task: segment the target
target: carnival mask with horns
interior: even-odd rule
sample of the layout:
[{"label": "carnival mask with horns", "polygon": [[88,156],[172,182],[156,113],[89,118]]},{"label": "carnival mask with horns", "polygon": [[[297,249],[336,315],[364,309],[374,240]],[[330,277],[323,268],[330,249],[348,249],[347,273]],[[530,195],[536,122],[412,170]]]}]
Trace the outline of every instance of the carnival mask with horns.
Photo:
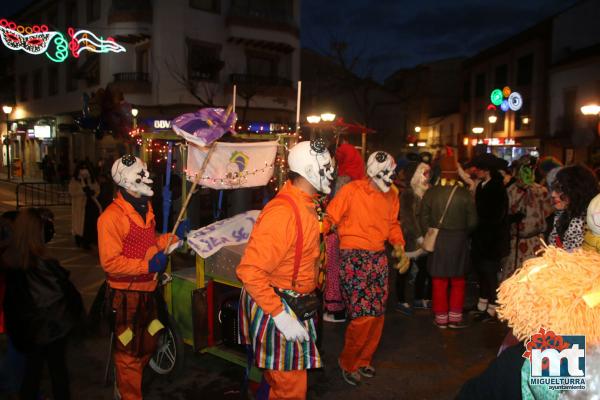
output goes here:
[{"label": "carnival mask with horns", "polygon": [[112,178],[117,185],[127,190],[141,195],[150,197],[153,196],[153,191],[151,188],[152,180],[144,162],[140,159],[132,155],[125,155],[114,162],[111,171]]},{"label": "carnival mask with horns", "polygon": [[385,193],[389,191],[392,185],[396,166],[396,163],[391,155],[382,151],[378,151],[371,154],[368,159],[367,166],[367,174],[381,191]]}]

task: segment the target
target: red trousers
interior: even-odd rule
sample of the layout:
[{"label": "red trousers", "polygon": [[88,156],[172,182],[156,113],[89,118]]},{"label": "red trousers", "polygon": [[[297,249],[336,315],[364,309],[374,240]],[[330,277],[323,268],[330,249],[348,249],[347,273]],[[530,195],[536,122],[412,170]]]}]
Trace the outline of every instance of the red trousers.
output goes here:
[{"label": "red trousers", "polygon": [[142,358],[134,357],[124,352],[119,351],[115,351],[114,357],[114,361],[116,369],[116,376],[117,386],[122,400],[140,400],[143,398],[142,393],[142,375],[144,368],[148,363],[151,357],[152,356],[146,356]]},{"label": "red trousers", "polygon": [[355,372],[361,367],[370,366],[374,354],[378,346],[382,333],[384,322],[384,315],[378,317],[368,316],[359,317],[351,321],[346,330],[344,347],[339,358],[340,367],[346,371],[351,372]]},{"label": "red trousers", "polygon": [[305,400],[307,391],[307,371],[305,370],[287,371],[263,370],[263,376],[269,386],[268,400],[276,400],[280,399],[291,400]]},{"label": "red trousers", "polygon": [[[458,322],[462,320],[462,312],[464,303],[466,282],[464,277],[456,277],[448,278],[432,277],[432,308],[437,322],[441,324],[446,324],[449,320],[452,322]],[[450,289],[448,295],[448,286],[450,283]]]}]

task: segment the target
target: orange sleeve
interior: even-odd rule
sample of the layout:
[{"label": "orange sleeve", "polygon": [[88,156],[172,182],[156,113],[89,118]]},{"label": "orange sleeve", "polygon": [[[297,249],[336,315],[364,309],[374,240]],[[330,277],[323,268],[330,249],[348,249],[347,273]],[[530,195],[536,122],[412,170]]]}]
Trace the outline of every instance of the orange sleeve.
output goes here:
[{"label": "orange sleeve", "polygon": [[[236,270],[237,275],[250,295],[264,312],[275,316],[283,311],[283,304],[271,285],[270,275],[279,267],[289,250],[294,244],[296,227],[293,212],[289,206],[281,204],[266,208],[259,217],[253,229],[242,259]],[[293,264],[288,267],[293,269]]]},{"label": "orange sleeve", "polygon": [[105,272],[113,274],[130,275],[136,275],[148,273],[148,261],[157,253],[158,249],[154,246],[149,249],[144,259],[136,259],[128,258],[122,255],[123,247],[122,241],[129,230],[129,221],[125,218],[121,218],[120,214],[112,210],[107,210],[102,214],[98,220],[98,243],[100,262]]},{"label": "orange sleeve", "polygon": [[405,245],[405,241],[403,235],[400,224],[397,217],[398,217],[400,204],[398,196],[395,192],[393,196],[391,202],[392,204],[389,217],[389,224],[390,228],[389,233],[389,239],[390,244],[395,245],[399,244],[403,246]]},{"label": "orange sleeve", "polygon": [[332,225],[339,225],[344,217],[348,209],[348,202],[349,194],[348,185],[344,185],[340,190],[333,198],[327,207],[326,212],[326,216],[324,220],[324,232],[328,232]]},{"label": "orange sleeve", "polygon": [[164,251],[167,245],[169,237],[172,236],[173,238],[170,243],[170,245],[171,245],[175,243],[180,239],[174,235],[170,234],[172,233],[167,233],[159,235],[158,234],[157,240],[157,244],[159,251]]}]

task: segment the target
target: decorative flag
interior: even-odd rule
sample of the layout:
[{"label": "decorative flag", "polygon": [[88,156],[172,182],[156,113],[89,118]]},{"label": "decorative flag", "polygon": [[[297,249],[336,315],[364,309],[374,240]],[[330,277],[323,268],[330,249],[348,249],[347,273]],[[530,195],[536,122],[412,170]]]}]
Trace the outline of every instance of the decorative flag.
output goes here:
[{"label": "decorative flag", "polygon": [[200,146],[206,146],[220,138],[227,132],[235,133],[234,126],[237,119],[236,113],[220,108],[203,108],[196,112],[183,114],[173,120],[171,125],[175,133],[181,136],[187,141]]},{"label": "decorative flag", "polygon": [[[198,181],[200,185],[218,190],[262,186],[268,183],[273,174],[274,168],[274,163],[278,145],[278,141],[269,141],[267,142],[243,143],[215,142],[212,146],[216,146],[213,152],[204,172]],[[194,181],[202,166],[203,162],[210,148],[197,146],[192,143],[188,143],[188,153],[186,174],[189,181]]]}]

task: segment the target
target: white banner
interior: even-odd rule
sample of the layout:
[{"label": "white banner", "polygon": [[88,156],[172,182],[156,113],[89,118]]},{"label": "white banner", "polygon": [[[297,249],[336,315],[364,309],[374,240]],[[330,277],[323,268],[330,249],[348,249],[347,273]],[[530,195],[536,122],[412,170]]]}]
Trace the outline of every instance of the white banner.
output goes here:
[{"label": "white banner", "polygon": [[[246,143],[236,143],[214,142],[215,149],[199,182],[200,185],[218,190],[262,186],[268,183],[273,174],[275,158],[278,144],[277,140],[268,142]],[[189,181],[193,181],[200,170],[210,147],[201,147],[188,142],[188,154],[186,174]]]},{"label": "white banner", "polygon": [[187,236],[188,243],[197,254],[204,258],[209,257],[225,246],[237,245],[248,242],[249,237],[260,212],[259,210],[252,210],[237,215],[233,217],[219,221],[205,227],[189,232]]}]

